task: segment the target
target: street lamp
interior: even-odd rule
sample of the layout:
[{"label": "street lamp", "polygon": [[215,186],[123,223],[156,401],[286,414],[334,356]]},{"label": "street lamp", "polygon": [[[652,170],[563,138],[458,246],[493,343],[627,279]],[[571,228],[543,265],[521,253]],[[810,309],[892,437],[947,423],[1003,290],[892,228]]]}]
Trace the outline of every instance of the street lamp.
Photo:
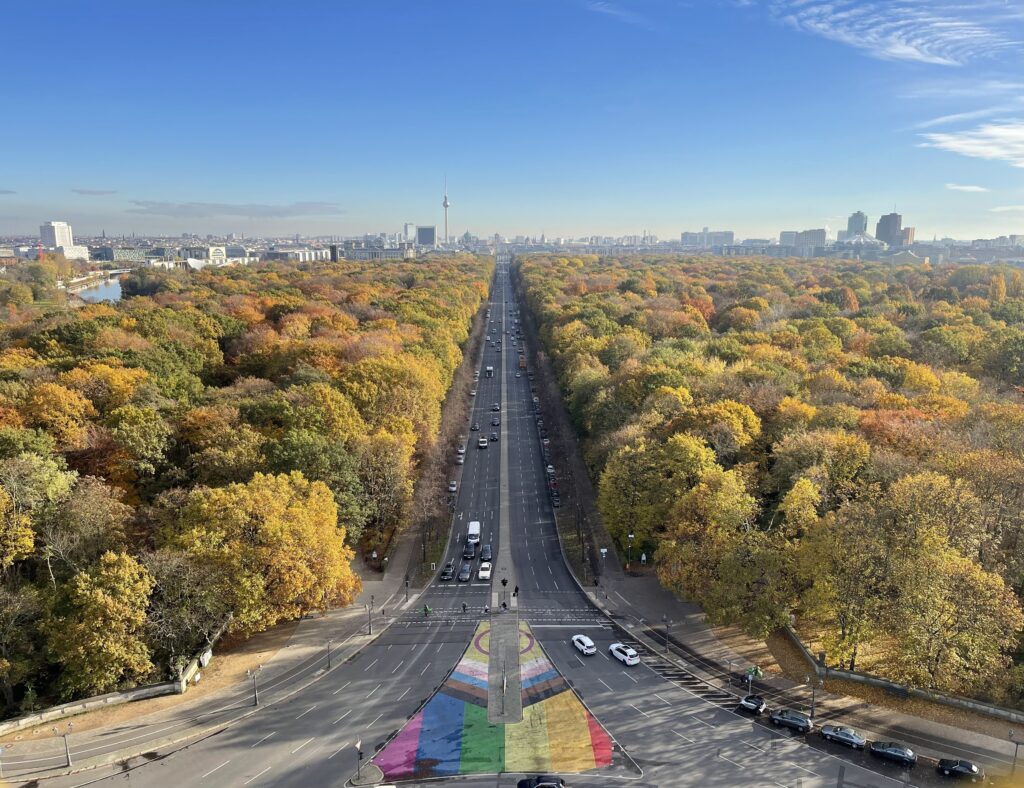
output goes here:
[{"label": "street lamp", "polygon": [[626,567],[628,569],[630,565],[631,561],[631,551],[634,538],[634,534],[629,532],[628,537],[627,564]]},{"label": "street lamp", "polygon": [[370,604],[367,604],[366,607],[368,619],[368,635],[372,635],[372,609]]},{"label": "street lamp", "polygon": [[332,666],[332,654],[331,647],[333,642],[333,638],[327,638],[327,667],[329,671]]},{"label": "street lamp", "polygon": [[821,683],[820,679],[816,676],[813,679],[809,676],[805,676],[805,681],[810,685],[812,692],[812,699],[810,713],[811,720],[813,720],[815,716],[816,700],[816,689]]},{"label": "street lamp", "polygon": [[260,663],[254,671],[247,668],[246,675],[252,679],[253,685],[254,705],[259,706],[259,699],[257,681],[257,676],[261,671],[263,666]]}]

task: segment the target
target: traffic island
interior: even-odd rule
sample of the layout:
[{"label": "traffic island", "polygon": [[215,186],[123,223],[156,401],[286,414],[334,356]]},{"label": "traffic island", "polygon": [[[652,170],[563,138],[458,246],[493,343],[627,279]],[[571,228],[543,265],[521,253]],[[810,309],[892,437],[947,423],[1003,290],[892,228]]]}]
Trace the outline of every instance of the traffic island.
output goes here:
[{"label": "traffic island", "polygon": [[584,705],[544,653],[527,624],[519,622],[516,685],[521,721],[495,724],[490,721],[492,659],[500,658],[493,648],[498,642],[490,621],[480,623],[467,650],[446,681],[400,731],[372,760],[388,781],[419,780],[460,775],[515,773],[579,773],[610,769],[634,776],[607,732]]}]

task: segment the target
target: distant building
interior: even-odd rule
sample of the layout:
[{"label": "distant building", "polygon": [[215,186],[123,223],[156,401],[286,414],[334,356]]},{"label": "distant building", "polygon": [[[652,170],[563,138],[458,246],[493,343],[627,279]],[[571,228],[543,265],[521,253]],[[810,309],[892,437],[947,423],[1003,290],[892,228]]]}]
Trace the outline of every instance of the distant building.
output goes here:
[{"label": "distant building", "polygon": [[805,248],[812,248],[825,247],[827,240],[827,233],[826,229],[812,229],[799,232],[796,235],[794,246]]},{"label": "distant building", "polygon": [[798,231],[781,231],[779,235],[779,245],[782,246],[792,247],[796,246],[796,240],[798,235]]},{"label": "distant building", "polygon": [[269,260],[278,260],[300,262],[327,261],[331,259],[331,252],[329,248],[316,248],[297,246],[299,247],[280,247],[263,253],[262,259]]},{"label": "distant building", "polygon": [[93,260],[108,262],[139,263],[145,262],[147,250],[140,248],[125,248],[106,245],[106,246],[90,247],[90,253]]},{"label": "distant building", "polygon": [[63,255],[67,260],[82,260],[87,261],[90,259],[89,250],[85,245],[62,245],[57,247],[56,251]]},{"label": "distant building", "polygon": [[929,264],[929,257],[921,257],[909,251],[904,250],[895,253],[886,258],[890,262],[894,264]]},{"label": "distant building", "polygon": [[681,246],[702,249],[709,249],[731,245],[735,244],[735,235],[733,231],[711,231],[705,226],[701,232],[685,232],[681,233]]},{"label": "distant building", "polygon": [[412,223],[405,223],[403,227],[403,241],[414,242],[416,238],[416,226]]},{"label": "distant building", "polygon": [[848,238],[867,234],[868,218],[864,212],[860,211],[856,211],[848,219],[847,228],[846,232]]},{"label": "distant building", "polygon": [[437,245],[437,231],[436,226],[416,226],[416,246],[435,248]]},{"label": "distant building", "polygon": [[902,245],[902,216],[894,212],[893,213],[881,216],[877,223],[875,237],[892,247],[898,247]]},{"label": "distant building", "polygon": [[43,246],[49,248],[56,249],[60,247],[73,247],[74,243],[72,229],[68,223],[61,221],[49,221],[40,226],[40,238]]},{"label": "distant building", "polygon": [[915,237],[915,227],[907,227],[902,229],[901,240],[901,246],[908,247],[914,243]]}]

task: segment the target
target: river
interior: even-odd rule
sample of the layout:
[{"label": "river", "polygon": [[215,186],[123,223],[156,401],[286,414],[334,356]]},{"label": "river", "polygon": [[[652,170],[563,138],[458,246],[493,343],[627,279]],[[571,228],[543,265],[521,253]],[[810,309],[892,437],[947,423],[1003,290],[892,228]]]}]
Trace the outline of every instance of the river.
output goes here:
[{"label": "river", "polygon": [[101,280],[94,285],[76,292],[79,297],[88,302],[93,303],[108,300],[116,301],[121,299],[122,293],[119,278],[115,277],[113,278]]}]

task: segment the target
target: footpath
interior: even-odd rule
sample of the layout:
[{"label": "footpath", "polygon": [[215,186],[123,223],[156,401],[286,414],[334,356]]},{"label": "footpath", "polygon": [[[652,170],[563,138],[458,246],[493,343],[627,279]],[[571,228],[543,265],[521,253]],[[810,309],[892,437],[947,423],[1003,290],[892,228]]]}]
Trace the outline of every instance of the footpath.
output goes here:
[{"label": "footpath", "polygon": [[191,701],[187,692],[174,706],[112,726],[74,733],[74,716],[67,723],[58,722],[50,733],[34,736],[27,731],[18,739],[5,741],[0,750],[0,777],[13,781],[33,781],[92,769],[96,778],[120,772],[224,728],[258,711],[260,706],[281,701],[323,676],[327,671],[342,664],[379,635],[420,591],[407,587],[406,575],[420,541],[412,530],[403,533],[382,574],[357,565],[364,588],[352,606],[302,618],[286,644],[265,664],[252,666],[251,675],[242,682]]}]

